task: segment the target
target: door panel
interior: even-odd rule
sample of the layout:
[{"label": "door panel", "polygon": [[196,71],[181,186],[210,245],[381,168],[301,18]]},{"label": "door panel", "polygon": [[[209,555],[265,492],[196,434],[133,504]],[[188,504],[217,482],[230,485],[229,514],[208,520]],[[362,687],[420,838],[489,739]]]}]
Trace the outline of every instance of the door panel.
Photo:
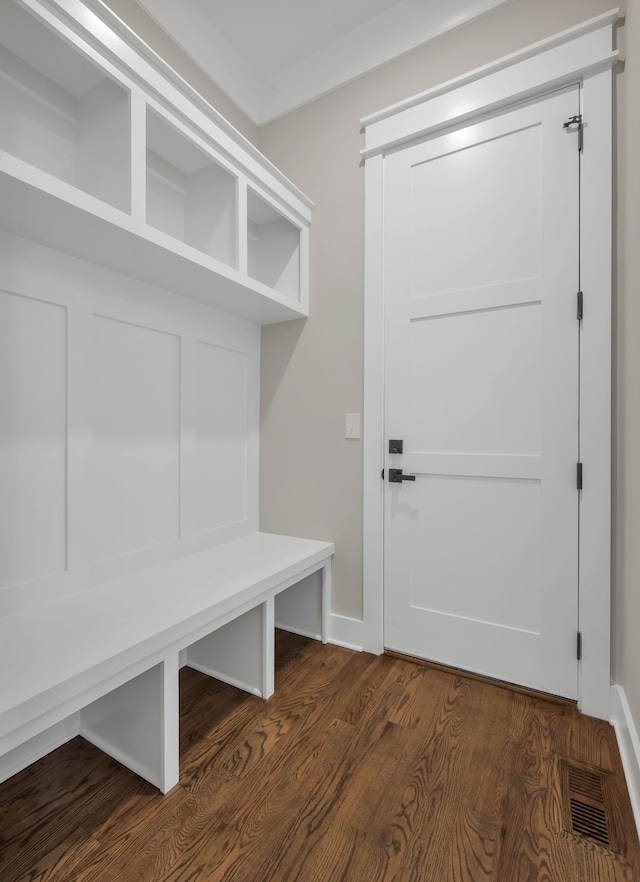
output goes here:
[{"label": "door panel", "polygon": [[385,645],[389,648],[569,697],[576,697],[578,501],[575,479],[578,450],[578,325],[575,313],[579,248],[579,159],[576,140],[563,130],[564,120],[580,111],[577,86],[468,127],[404,149],[385,159],[385,413],[387,437],[404,439],[404,454],[387,457],[387,466],[415,474],[416,482],[385,485]]},{"label": "door panel", "polygon": [[[413,608],[466,617],[482,622],[526,630],[540,630],[540,612],[536,588],[539,581],[539,526],[540,514],[539,481],[495,480],[479,477],[427,476],[416,488],[417,503],[423,510],[422,526],[413,521],[410,540],[415,546],[411,576],[411,604]],[[500,554],[496,555],[494,536],[502,536]],[[508,588],[518,581],[523,590],[515,593]],[[428,583],[419,576],[428,569],[431,575]],[[453,522],[457,525],[454,532],[448,526]],[[474,586],[472,591],[466,590],[466,586]]]},{"label": "door panel", "polygon": [[[409,403],[411,417],[410,434],[413,451],[444,451],[460,453],[492,454],[498,451],[507,451],[512,454],[538,454],[540,449],[540,303],[528,303],[507,307],[461,312],[411,322],[409,334],[411,399]],[[433,376],[438,376],[438,383],[429,382]]]},{"label": "door panel", "polygon": [[[486,141],[461,147],[475,135],[467,129],[447,137],[448,151],[411,166],[411,249],[411,297],[422,296],[499,284],[539,275],[541,236],[539,207],[541,199],[540,125],[532,125],[522,130],[509,131]],[[498,241],[503,243],[504,252],[496,261],[494,245]],[[509,188],[495,186],[497,168],[500,181],[509,180]],[[425,206],[437,206],[437,211],[424,211]],[[458,259],[451,260],[452,244]],[[455,244],[451,240],[451,230],[455,230]],[[452,181],[457,182],[452,192]]]}]

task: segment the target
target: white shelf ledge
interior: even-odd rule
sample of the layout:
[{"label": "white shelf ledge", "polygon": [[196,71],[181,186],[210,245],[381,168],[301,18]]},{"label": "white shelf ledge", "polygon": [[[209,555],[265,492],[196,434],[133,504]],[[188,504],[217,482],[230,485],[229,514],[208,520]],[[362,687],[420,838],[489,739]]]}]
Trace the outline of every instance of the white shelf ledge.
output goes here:
[{"label": "white shelf ledge", "polygon": [[0,150],[0,227],[11,233],[200,302],[261,324],[304,318],[309,314],[301,305],[236,270],[68,184]]}]

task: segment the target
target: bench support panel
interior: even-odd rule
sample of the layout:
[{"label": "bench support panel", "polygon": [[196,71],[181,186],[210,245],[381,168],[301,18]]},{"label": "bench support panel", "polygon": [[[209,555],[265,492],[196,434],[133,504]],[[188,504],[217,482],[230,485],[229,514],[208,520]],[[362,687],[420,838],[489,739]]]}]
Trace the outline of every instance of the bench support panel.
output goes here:
[{"label": "bench support panel", "polygon": [[274,667],[273,632],[273,598],[262,603],[188,647],[186,659],[187,665],[199,671],[257,696],[267,698],[273,693]]},{"label": "bench support panel", "polygon": [[164,660],[81,710],[80,735],[165,793],[178,783],[178,673],[177,654],[173,653]]},{"label": "bench support panel", "polygon": [[322,575],[320,570],[276,595],[275,600],[275,622],[277,628],[317,640],[323,639],[323,614]]}]

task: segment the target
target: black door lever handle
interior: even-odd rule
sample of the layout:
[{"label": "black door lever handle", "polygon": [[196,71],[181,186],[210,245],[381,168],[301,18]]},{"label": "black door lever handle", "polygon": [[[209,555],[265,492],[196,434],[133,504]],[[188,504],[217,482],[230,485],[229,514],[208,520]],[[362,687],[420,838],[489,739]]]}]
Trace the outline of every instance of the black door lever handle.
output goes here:
[{"label": "black door lever handle", "polygon": [[415,475],[404,475],[402,469],[389,468],[389,482],[394,483],[401,483],[404,481],[416,481]]}]

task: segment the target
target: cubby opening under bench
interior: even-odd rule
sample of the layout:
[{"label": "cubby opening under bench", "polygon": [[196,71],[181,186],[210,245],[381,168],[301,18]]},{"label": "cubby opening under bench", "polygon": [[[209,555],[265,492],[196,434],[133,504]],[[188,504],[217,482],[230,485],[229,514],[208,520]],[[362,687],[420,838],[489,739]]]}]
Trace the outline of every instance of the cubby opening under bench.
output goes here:
[{"label": "cubby opening under bench", "polygon": [[[79,734],[166,793],[178,782],[178,671],[184,664],[266,699],[274,692],[274,634],[276,625],[327,641],[332,543],[258,532],[131,573],[64,598],[0,618],[0,665],[4,681],[0,696],[0,778],[7,778],[21,767],[21,757],[32,757],[29,741],[62,724],[66,740]],[[304,579],[320,570],[320,583]],[[306,592],[303,604],[296,600],[295,591]],[[316,596],[309,600],[309,585]]]}]

